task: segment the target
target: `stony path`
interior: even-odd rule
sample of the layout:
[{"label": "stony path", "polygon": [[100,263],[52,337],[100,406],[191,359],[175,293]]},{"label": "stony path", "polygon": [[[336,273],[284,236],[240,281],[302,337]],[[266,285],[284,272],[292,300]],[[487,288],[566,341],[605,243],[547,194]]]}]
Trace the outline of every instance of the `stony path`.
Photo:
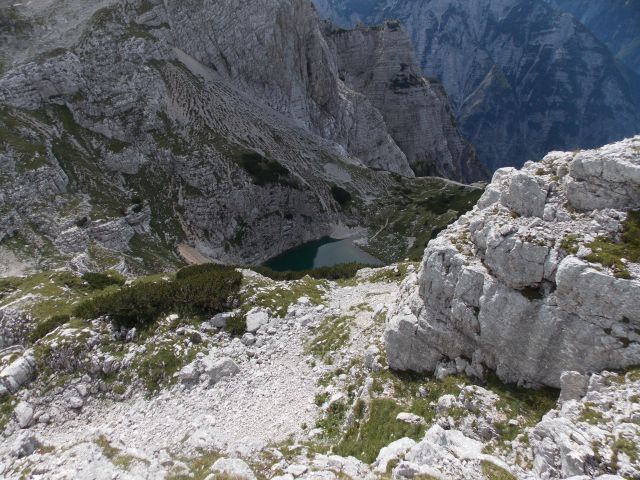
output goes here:
[{"label": "stony path", "polygon": [[[271,335],[265,334],[266,342],[260,347],[246,347],[237,339],[213,349],[220,355],[233,357],[241,368],[240,373],[209,388],[198,386],[188,389],[179,385],[150,400],[140,396],[121,402],[94,400],[87,403],[81,412],[63,423],[32,427],[47,445],[69,445],[103,435],[114,445],[135,456],[150,458],[164,449],[174,456],[190,456],[199,448],[246,455],[270,445],[281,443],[291,437],[303,437],[314,426],[319,410],[315,403],[318,379],[333,367],[325,365],[305,353],[304,344],[313,334],[313,329],[325,315],[344,315],[356,317],[351,324],[351,337],[342,354],[348,358],[363,355],[365,349],[379,338],[383,328],[383,322],[374,320],[374,310],[391,301],[398,290],[398,283],[362,283],[355,286],[342,287],[332,284],[325,307],[299,306],[285,319],[277,320],[276,332]],[[314,320],[310,325],[304,325],[299,320],[311,314]]]}]

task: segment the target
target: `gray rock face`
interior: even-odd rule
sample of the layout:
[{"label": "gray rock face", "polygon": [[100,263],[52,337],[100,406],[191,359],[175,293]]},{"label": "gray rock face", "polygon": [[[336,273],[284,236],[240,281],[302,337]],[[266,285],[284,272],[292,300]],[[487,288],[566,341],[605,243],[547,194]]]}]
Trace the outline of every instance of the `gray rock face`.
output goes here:
[{"label": "gray rock face", "polygon": [[[230,263],[258,263],[303,242],[328,235],[336,224],[361,220],[361,213],[345,211],[331,193],[336,183],[357,198],[385,193],[390,184],[403,181],[373,170],[386,170],[409,178],[425,164],[438,166],[433,172],[461,180],[478,178],[475,156],[456,129],[443,91],[425,80],[395,111],[382,96],[396,96],[391,85],[360,91],[340,77],[339,53],[308,0],[188,2],[63,0],[55,9],[40,4],[14,5],[10,13],[30,27],[22,30],[28,41],[11,32],[6,71],[0,73],[0,127],[17,133],[3,137],[0,146],[0,240],[17,234],[39,244],[42,257],[70,260],[86,253],[82,268],[113,267],[123,256],[128,260],[123,268],[135,268],[149,259],[141,245],[151,245],[171,263],[175,244],[186,242],[211,258]],[[404,58],[414,62],[409,43],[402,32],[386,32],[394,49],[381,50],[373,41],[359,52],[373,73],[385,82],[385,69],[373,71],[375,64],[387,63],[397,70]],[[356,62],[357,51],[347,55]]]},{"label": "gray rock face", "polygon": [[[404,24],[414,43],[424,74],[441,80],[447,91],[462,132],[475,147],[481,160],[492,170],[505,166],[520,166],[527,160],[536,159],[555,149],[593,148],[640,132],[640,95],[636,86],[640,81],[636,75],[618,62],[604,44],[573,16],[553,9],[542,0],[431,0],[419,2],[408,0],[384,0],[369,2],[346,0],[315,0],[322,14],[347,25],[362,19],[366,24],[377,24],[386,19],[398,19]],[[599,2],[555,0],[559,3],[589,4],[588,10],[604,11],[619,8],[622,2]],[[626,22],[636,17],[637,6],[628,1],[623,10],[635,12],[622,15]],[[613,20],[603,30],[614,36],[622,25]],[[599,15],[595,22],[606,16]]]},{"label": "gray rock face", "polygon": [[[604,371],[602,375],[593,375],[583,393],[584,398],[565,401],[561,406],[545,415],[542,420],[528,433],[533,454],[533,472],[536,478],[545,479],[568,478],[593,478],[610,479],[633,478],[640,473],[640,466],[635,455],[630,457],[607,441],[614,438],[617,443],[637,446],[640,439],[637,429],[634,424],[640,413],[637,406],[632,400],[639,390],[638,381],[629,375],[620,376]],[[608,466],[607,462],[613,458],[617,458],[613,472]],[[597,421],[585,419],[585,413],[592,415]],[[609,471],[611,475],[598,475]]]},{"label": "gray rock face", "polygon": [[261,309],[253,309],[247,313],[246,318],[247,331],[251,333],[255,333],[258,329],[269,322],[269,316],[267,312]]},{"label": "gray rock face", "polygon": [[561,391],[559,399],[560,402],[571,400],[581,400],[586,395],[589,381],[588,377],[577,372],[563,372],[560,377]]},{"label": "gray rock face", "polygon": [[622,144],[614,144],[595,151],[578,152],[570,166],[570,174],[571,180],[567,186],[567,197],[572,206],[579,210],[591,210],[595,209],[632,207],[640,205],[640,165],[637,160],[638,152]]},{"label": "gray rock face", "polygon": [[33,351],[29,350],[1,371],[0,372],[0,386],[4,386],[8,392],[13,393],[17,392],[22,387],[29,383],[32,379],[35,373],[35,359]]},{"label": "gray rock face", "polygon": [[25,401],[21,401],[15,408],[14,415],[19,427],[22,429],[28,428],[33,422],[34,412],[33,408],[29,403]]},{"label": "gray rock face", "polygon": [[360,26],[350,31],[327,27],[329,40],[334,44],[337,53],[339,74],[348,86],[365,95],[382,114],[390,134],[406,155],[411,168],[419,175],[435,175],[468,182],[484,179],[485,175],[472,147],[464,140],[456,127],[454,115],[443,87],[440,83],[423,77],[409,38],[399,22],[386,22],[379,26],[368,28]]},{"label": "gray rock face", "polygon": [[[640,208],[640,202],[633,194],[624,198],[618,192],[637,190],[637,169],[640,165],[640,136],[595,151],[578,153],[552,152],[539,163],[529,163],[520,172],[510,168],[497,171],[478,205],[429,244],[420,270],[405,281],[399,303],[390,314],[385,336],[388,359],[391,367],[402,370],[435,371],[445,358],[470,363],[468,372],[481,372],[483,367],[492,368],[503,381],[560,387],[562,371],[597,372],[607,368],[621,368],[640,363],[640,281],[637,265],[628,262],[629,278],[617,278],[613,271],[585,260],[586,243],[597,237],[615,238],[621,230],[626,210]],[[573,177],[573,172],[581,172],[588,159],[595,159],[601,167],[599,175]],[[601,198],[598,194],[572,195],[572,189],[579,181],[583,192],[611,192]],[[618,209],[587,210],[595,201],[608,206],[613,198]],[[574,251],[567,243],[576,242]]]},{"label": "gray rock face", "polygon": [[36,450],[40,447],[40,442],[36,436],[29,432],[24,432],[18,436],[12,445],[10,454],[17,458],[21,458],[26,457],[30,455]]}]

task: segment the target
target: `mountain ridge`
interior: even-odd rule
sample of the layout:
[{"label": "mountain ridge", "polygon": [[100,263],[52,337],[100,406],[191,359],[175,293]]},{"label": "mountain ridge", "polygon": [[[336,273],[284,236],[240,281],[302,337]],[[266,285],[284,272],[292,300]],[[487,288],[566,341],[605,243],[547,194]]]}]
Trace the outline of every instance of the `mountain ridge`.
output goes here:
[{"label": "mountain ridge", "polygon": [[637,75],[617,62],[604,44],[569,14],[558,12],[542,1],[494,0],[471,2],[435,0],[419,3],[401,0],[380,1],[368,4],[338,0],[316,2],[321,14],[343,25],[351,25],[355,22],[378,23],[383,19],[394,18],[402,22],[412,38],[424,75],[441,79],[448,93],[462,131],[475,147],[484,163],[492,170],[502,166],[520,166],[527,160],[539,158],[549,151],[593,147],[636,134],[640,131],[640,95],[634,86],[640,81]]}]

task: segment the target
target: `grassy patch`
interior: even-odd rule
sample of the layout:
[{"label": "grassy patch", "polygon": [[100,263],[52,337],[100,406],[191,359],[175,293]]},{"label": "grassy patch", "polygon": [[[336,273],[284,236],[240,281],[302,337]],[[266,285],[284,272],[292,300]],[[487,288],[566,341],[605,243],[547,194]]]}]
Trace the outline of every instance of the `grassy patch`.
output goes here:
[{"label": "grassy patch", "polygon": [[235,336],[241,336],[246,332],[247,326],[245,314],[239,313],[229,319],[226,324],[225,329],[230,335]]},{"label": "grassy patch", "polygon": [[2,432],[8,423],[11,419],[14,410],[17,403],[14,397],[9,395],[4,397],[5,398],[0,398],[0,432]]},{"label": "grassy patch", "polygon": [[590,261],[601,264],[612,269],[616,277],[627,279],[632,278],[626,265],[622,262],[622,258],[635,263],[640,262],[640,210],[628,212],[628,219],[624,222],[620,242],[615,242],[609,238],[600,237],[586,245],[594,252],[586,258]]},{"label": "grassy patch", "polygon": [[595,409],[593,405],[589,403],[585,403],[582,411],[580,415],[579,420],[593,425],[598,425],[604,423],[605,421],[603,414],[599,410]]},{"label": "grassy patch", "polygon": [[577,235],[569,234],[564,237],[559,247],[568,253],[575,255],[578,251],[578,239]]},{"label": "grassy patch", "polygon": [[[143,383],[147,391],[152,394],[157,392],[164,386],[173,383],[174,379],[173,376],[181,367],[189,362],[191,358],[185,359],[176,353],[176,349],[174,345],[166,345],[154,346],[148,345],[146,352],[136,361],[136,371],[137,375]],[[191,356],[195,357],[195,351]]]},{"label": "grassy patch", "polygon": [[517,477],[512,474],[506,470],[488,461],[484,460],[481,463],[482,472],[484,477],[488,480],[517,480]]},{"label": "grassy patch", "polygon": [[44,337],[53,331],[60,326],[64,325],[70,321],[70,315],[56,315],[38,323],[35,327],[30,333],[28,337],[28,341],[32,344]]},{"label": "grassy patch", "polygon": [[4,279],[0,285],[0,306],[4,305],[20,298],[31,295],[33,299],[23,306],[23,310],[31,315],[39,326],[41,322],[45,323],[41,332],[47,329],[47,324],[51,325],[52,318],[71,314],[75,304],[81,300],[91,299],[95,296],[108,292],[115,287],[111,286],[101,290],[90,288],[82,278],[66,271],[47,271],[24,277]]},{"label": "grassy patch", "polygon": [[617,466],[619,454],[623,453],[628,456],[631,461],[635,463],[638,459],[638,445],[631,440],[623,438],[619,438],[613,443],[612,448],[613,454],[612,459],[612,463]]},{"label": "grassy patch", "polygon": [[113,271],[103,273],[95,272],[87,272],[82,275],[82,280],[85,281],[88,287],[94,290],[102,290],[112,285],[121,286],[125,284],[125,278],[117,272]]},{"label": "grassy patch", "polygon": [[199,450],[198,455],[191,458],[181,458],[179,459],[189,467],[191,475],[168,475],[166,480],[203,480],[211,474],[211,467],[222,455],[216,451],[209,451]]},{"label": "grassy patch", "polygon": [[[372,400],[367,404],[361,400],[356,401],[353,411],[352,421],[344,433],[341,429],[347,417],[348,409],[344,401],[332,405],[326,415],[316,425],[325,430],[325,436],[334,443],[334,452],[340,455],[352,455],[367,463],[373,462],[380,449],[393,441],[405,436],[419,440],[436,416],[434,402],[444,394],[458,394],[466,381],[460,377],[448,377],[442,381],[437,381],[433,377],[412,373],[396,373],[384,370],[376,374],[372,388]],[[425,418],[425,425],[412,425],[396,420],[397,413],[410,412]],[[322,405],[328,396],[320,394],[315,400]],[[424,397],[419,396],[418,391],[422,386],[427,393]],[[355,394],[356,384],[350,390],[349,399]],[[344,370],[338,369],[331,376],[338,376]]]},{"label": "grassy patch", "polygon": [[368,278],[369,281],[374,283],[381,282],[398,282],[402,281],[406,277],[408,273],[408,269],[409,265],[414,265],[414,267],[418,267],[416,263],[401,263],[394,267],[389,267],[380,269],[375,273]]},{"label": "grassy patch", "polygon": [[300,280],[290,282],[284,286],[280,285],[274,286],[267,286],[259,284],[251,285],[247,288],[242,308],[247,310],[254,306],[258,306],[272,311],[274,315],[281,317],[285,316],[289,306],[293,304],[302,296],[309,298],[311,304],[318,305],[323,303],[323,297],[325,281],[313,279],[308,276]]},{"label": "grassy patch", "polygon": [[95,442],[101,449],[104,456],[110,460],[112,464],[125,470],[128,470],[133,462],[138,459],[135,457],[130,455],[122,454],[120,450],[112,446],[109,442],[106,437],[100,436]]},{"label": "grassy patch", "polygon": [[326,438],[332,439],[339,438],[342,432],[342,427],[346,419],[349,409],[348,405],[343,400],[338,402],[334,402],[323,417],[317,420],[316,427],[322,429]]},{"label": "grassy patch", "polygon": [[350,326],[354,317],[331,315],[323,319],[316,331],[316,334],[307,342],[306,349],[307,352],[325,361],[329,359],[330,355],[346,345],[350,337]]},{"label": "grassy patch", "polygon": [[366,463],[371,463],[375,460],[381,448],[398,439],[405,437],[417,439],[424,435],[425,425],[414,425],[396,420],[396,416],[406,409],[391,398],[376,398],[371,401],[367,408],[363,402],[356,404],[354,411],[354,421],[334,450],[336,454],[344,456],[353,456],[360,459]]},{"label": "grassy patch", "polygon": [[489,375],[487,381],[487,388],[497,394],[500,398],[496,407],[505,413],[509,419],[519,419],[519,426],[511,426],[506,422],[502,424],[495,424],[502,441],[513,440],[524,428],[533,426],[540,422],[545,414],[556,406],[559,391],[551,388],[535,389],[528,389],[503,383],[494,375]]}]

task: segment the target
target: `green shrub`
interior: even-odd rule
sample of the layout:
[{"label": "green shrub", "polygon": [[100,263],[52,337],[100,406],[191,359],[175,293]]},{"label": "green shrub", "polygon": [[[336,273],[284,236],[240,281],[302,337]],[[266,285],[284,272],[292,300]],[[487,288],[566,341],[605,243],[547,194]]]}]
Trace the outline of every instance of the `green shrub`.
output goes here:
[{"label": "green shrub", "polygon": [[173,281],[163,281],[155,283],[141,283],[126,287],[118,291],[87,300],[76,307],[73,312],[75,316],[86,319],[90,319],[106,315],[118,326],[144,328],[154,322],[160,315],[175,312],[183,314],[210,315],[230,309],[237,298],[243,276],[232,268],[215,270],[210,272],[184,276]]},{"label": "green shrub", "polygon": [[425,426],[409,424],[396,420],[397,414],[406,410],[403,406],[388,398],[374,398],[370,403],[367,412],[363,407],[354,409],[354,421],[340,442],[334,450],[336,454],[344,456],[353,456],[367,463],[374,462],[381,448],[396,440],[405,437],[417,439],[424,435]]},{"label": "green shrub", "polygon": [[176,279],[181,280],[186,278],[203,274],[213,273],[220,272],[226,272],[233,271],[236,267],[225,265],[216,264],[210,263],[206,263],[208,264],[193,265],[185,267],[179,270],[176,274]]},{"label": "green shrub", "polygon": [[206,273],[181,279],[170,283],[172,310],[210,315],[231,309],[231,304],[240,287],[242,276],[238,271],[230,270]]},{"label": "green shrub", "polygon": [[493,463],[486,460],[481,460],[481,466],[484,478],[488,480],[517,480],[517,477],[512,474],[506,470],[498,466]]},{"label": "green shrub", "polygon": [[335,280],[353,278],[360,269],[368,267],[366,265],[352,262],[330,266],[298,271],[275,271],[268,267],[264,266],[252,267],[254,271],[273,280],[282,281],[289,281],[302,279],[307,275],[315,279]]},{"label": "green shrub", "polygon": [[591,249],[593,253],[587,257],[587,260],[612,268],[616,277],[627,279],[631,277],[629,272],[622,260],[624,258],[631,262],[640,262],[640,210],[628,212],[628,217],[623,226],[623,231],[620,242],[615,242],[611,239],[600,237],[587,245]]},{"label": "green shrub", "polygon": [[174,375],[182,366],[182,361],[177,356],[172,346],[163,346],[152,350],[144,355],[139,364],[137,371],[147,390],[151,393],[157,392],[162,384],[172,381]]},{"label": "green shrub", "polygon": [[10,395],[0,399],[0,432],[2,432],[11,419],[14,410],[17,403],[16,399]]},{"label": "green shrub", "polygon": [[35,328],[31,331],[28,337],[28,341],[33,344],[40,339],[43,338],[51,332],[60,326],[70,321],[69,315],[58,315],[48,318],[48,319],[38,323]]},{"label": "green shrub", "polygon": [[113,285],[120,286],[124,285],[126,279],[121,275],[115,272],[102,273],[92,272],[88,272],[82,275],[82,279],[86,282],[91,289],[97,290],[101,290],[108,287]]},{"label": "green shrub", "polygon": [[246,317],[242,314],[237,314],[230,318],[227,322],[225,329],[230,335],[235,336],[242,336],[246,332],[247,326],[246,321]]}]

